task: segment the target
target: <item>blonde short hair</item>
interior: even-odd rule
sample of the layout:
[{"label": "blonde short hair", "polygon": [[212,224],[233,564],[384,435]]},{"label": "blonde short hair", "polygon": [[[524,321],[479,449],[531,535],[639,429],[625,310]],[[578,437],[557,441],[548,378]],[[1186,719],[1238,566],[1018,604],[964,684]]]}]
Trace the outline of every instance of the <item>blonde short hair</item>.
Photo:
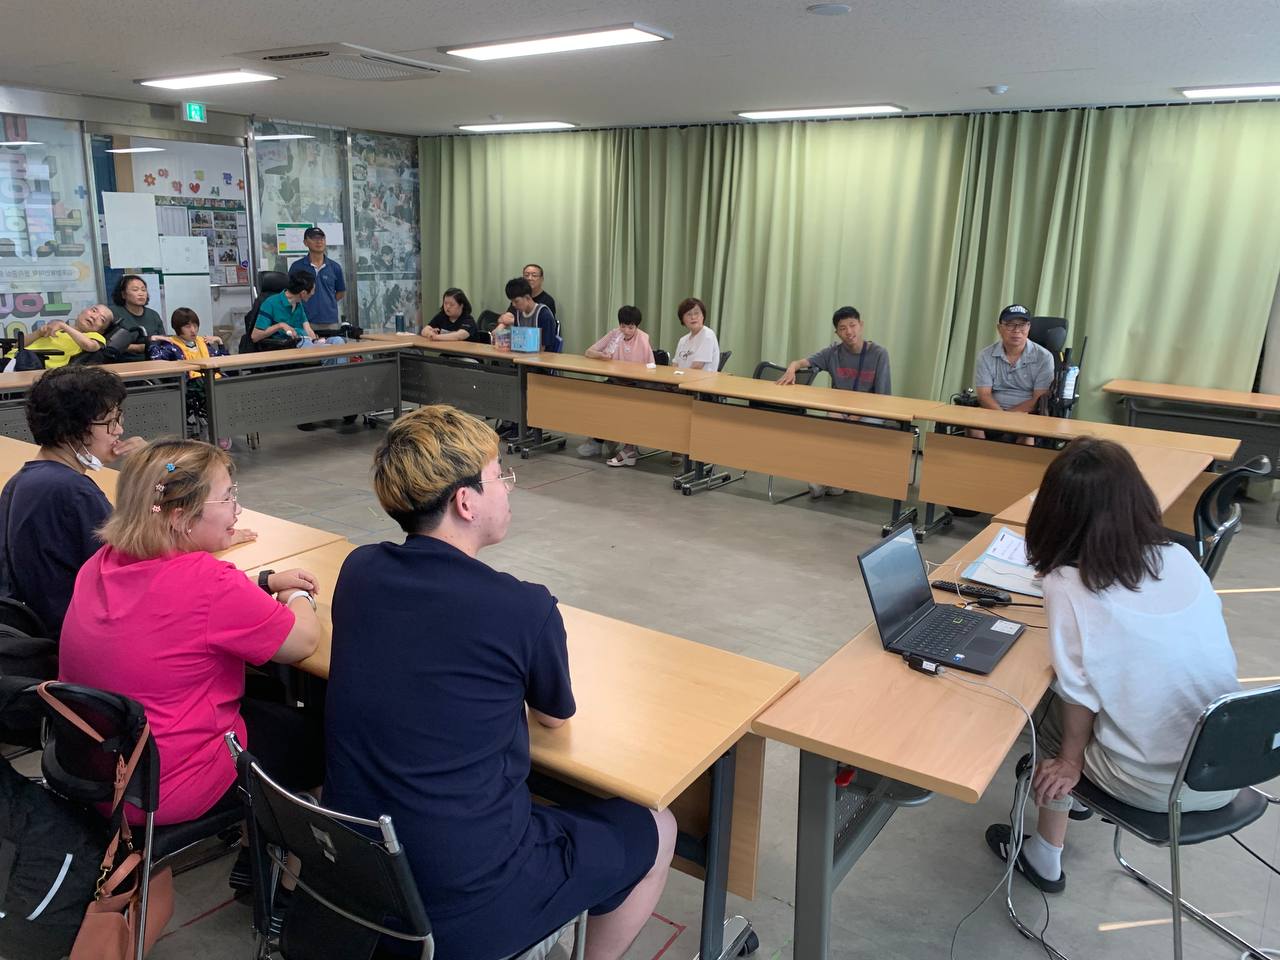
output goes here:
[{"label": "blonde short hair", "polygon": [[498,456],[497,434],[484,422],[450,405],[432,405],[418,408],[395,421],[374,456],[373,486],[382,508],[408,533],[426,532],[438,526],[449,500],[460,487],[471,486],[483,493],[479,480],[484,467]]},{"label": "blonde short hair", "polygon": [[229,454],[202,441],[162,439],[153,441],[128,457],[121,472],[114,511],[99,533],[104,542],[131,556],[141,559],[149,559],[176,552],[177,544],[171,522],[172,513],[180,509],[188,522],[198,519],[210,494],[213,470],[220,464],[232,473],[234,466]]}]

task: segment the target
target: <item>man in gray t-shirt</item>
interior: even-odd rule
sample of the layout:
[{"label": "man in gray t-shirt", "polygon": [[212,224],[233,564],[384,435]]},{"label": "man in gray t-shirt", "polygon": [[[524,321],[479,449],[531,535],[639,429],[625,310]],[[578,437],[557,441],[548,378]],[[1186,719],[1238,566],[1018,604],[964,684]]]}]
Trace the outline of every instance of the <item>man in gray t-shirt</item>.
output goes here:
[{"label": "man in gray t-shirt", "polygon": [[[835,311],[831,322],[840,341],[820,350],[809,357],[791,362],[776,383],[784,385],[795,383],[798,370],[812,369],[824,370],[830,375],[834,388],[887,395],[891,393],[890,367],[887,349],[863,338],[863,323],[859,313],[854,307],[844,306]],[[838,495],[844,493],[841,489],[809,483],[810,496],[817,499],[824,495]],[[843,419],[858,420],[871,425],[884,422],[877,419],[856,417],[851,415],[830,414]]]},{"label": "man in gray t-shirt", "polygon": [[887,395],[891,393],[889,357],[885,348],[863,338],[863,323],[857,310],[852,307],[842,307],[835,312],[832,322],[840,341],[818,351],[807,358],[790,362],[786,371],[778,380],[779,384],[794,384],[797,371],[813,368],[825,371],[830,375],[835,388]]},{"label": "man in gray t-shirt", "polygon": [[[1045,348],[1029,340],[1030,314],[1025,306],[1014,304],[1002,309],[997,325],[1000,340],[979,352],[975,361],[974,382],[980,406],[987,409],[1034,413],[1051,386],[1054,374],[1054,357]],[[968,436],[985,439],[985,431],[969,430]],[[1030,445],[1034,443],[1034,438],[1022,435],[1017,442]]]}]

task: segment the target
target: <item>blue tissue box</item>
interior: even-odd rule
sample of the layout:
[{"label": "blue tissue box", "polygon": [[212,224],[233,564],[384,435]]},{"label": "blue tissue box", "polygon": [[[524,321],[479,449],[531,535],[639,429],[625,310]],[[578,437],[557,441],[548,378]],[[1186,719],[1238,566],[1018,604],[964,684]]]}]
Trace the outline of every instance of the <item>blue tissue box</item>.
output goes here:
[{"label": "blue tissue box", "polygon": [[540,351],[541,343],[541,330],[537,327],[517,327],[511,327],[512,340],[510,349],[514,352],[536,353]]}]

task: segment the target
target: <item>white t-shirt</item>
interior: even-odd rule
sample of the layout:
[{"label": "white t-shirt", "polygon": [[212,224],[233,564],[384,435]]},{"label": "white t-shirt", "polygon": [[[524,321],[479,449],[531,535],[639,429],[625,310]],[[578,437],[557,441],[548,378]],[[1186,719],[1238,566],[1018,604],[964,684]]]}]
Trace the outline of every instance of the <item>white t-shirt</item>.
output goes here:
[{"label": "white t-shirt", "polygon": [[1056,674],[1055,689],[1067,701],[1095,711],[1094,738],[1118,765],[1150,781],[1172,783],[1197,718],[1213,699],[1239,689],[1236,660],[1223,619],[1221,603],[1208,578],[1186,549],[1175,544],[1160,547],[1161,579],[1146,579],[1137,592],[1116,585],[1098,594],[1085,589],[1074,566],[1059,568],[1043,579],[1051,654]]},{"label": "white t-shirt", "polygon": [[704,326],[696,336],[687,333],[679,340],[673,361],[673,365],[678,368],[691,368],[693,363],[702,361],[702,368],[714,372],[719,368],[720,350],[717,337],[710,327]]}]

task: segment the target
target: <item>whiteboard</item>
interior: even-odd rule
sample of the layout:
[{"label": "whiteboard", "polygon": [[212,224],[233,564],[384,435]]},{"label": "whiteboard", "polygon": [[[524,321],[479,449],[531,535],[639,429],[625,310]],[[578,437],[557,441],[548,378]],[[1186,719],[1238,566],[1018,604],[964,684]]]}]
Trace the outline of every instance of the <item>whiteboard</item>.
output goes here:
[{"label": "whiteboard", "polygon": [[154,197],[148,194],[104,192],[102,196],[105,225],[108,239],[108,250],[111,266],[118,269],[156,268],[160,266],[157,220]]},{"label": "whiteboard", "polygon": [[164,309],[163,316],[167,324],[175,309],[182,307],[193,309],[200,318],[202,330],[206,333],[212,332],[213,322],[213,309],[206,260],[206,272],[202,275],[188,275],[166,274],[164,280]]},{"label": "whiteboard", "polygon": [[159,242],[162,271],[166,273],[202,274],[207,278],[209,274],[208,242],[206,237],[174,236],[161,236]]}]

